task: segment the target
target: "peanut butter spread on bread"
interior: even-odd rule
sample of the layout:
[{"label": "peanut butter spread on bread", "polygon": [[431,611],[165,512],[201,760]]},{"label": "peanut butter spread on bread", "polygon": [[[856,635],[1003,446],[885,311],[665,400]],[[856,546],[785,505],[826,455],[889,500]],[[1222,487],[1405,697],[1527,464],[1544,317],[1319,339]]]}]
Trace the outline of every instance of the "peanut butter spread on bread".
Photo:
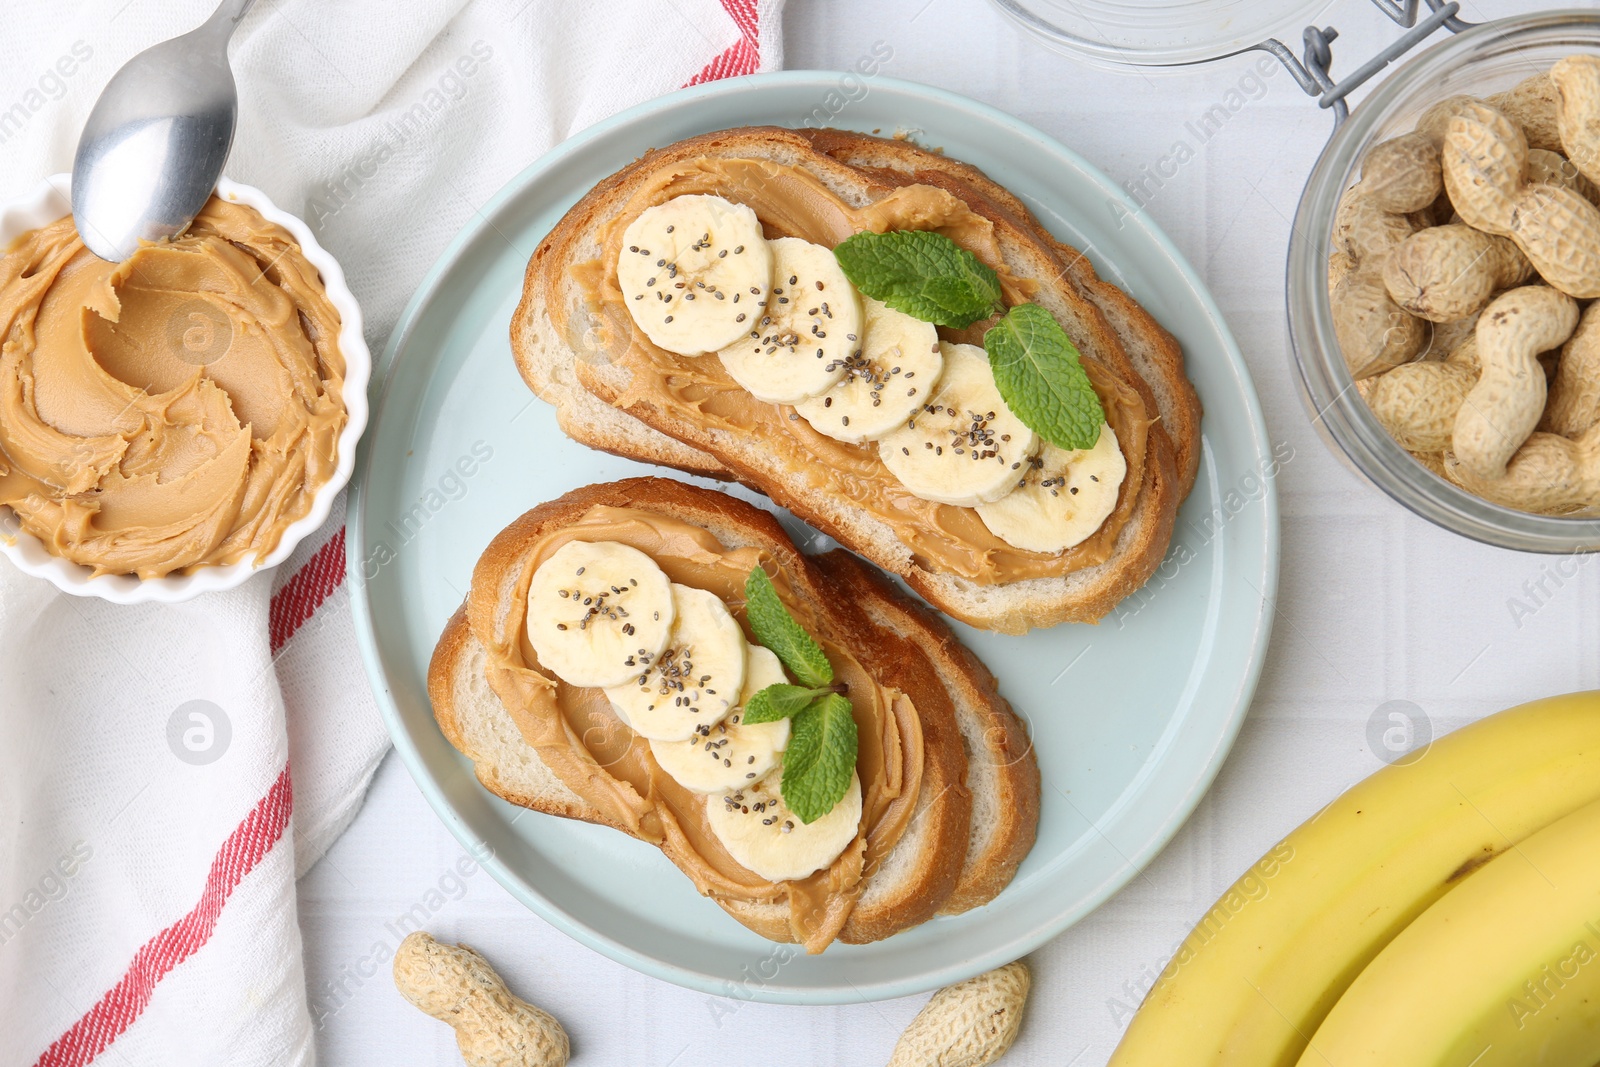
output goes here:
[{"label": "peanut butter spread on bread", "polygon": [[[618,407],[633,413],[656,410],[735,436],[757,435],[781,457],[795,483],[852,500],[884,522],[926,567],[988,585],[1064,575],[1108,561],[1140,497],[1151,416],[1135,386],[1087,355],[1081,359],[1126,459],[1127,472],[1113,512],[1092,536],[1064,552],[1044,553],[1017,548],[991,533],[974,509],[919,498],[906,489],[884,465],[872,443],[845,443],[818,432],[790,406],[760,401],[738,385],[716,358],[685,357],[655,346],[631,321],[615,274],[626,227],[644,209],[684,194],[713,194],[753,208],[768,238],[796,237],[831,248],[858,231],[936,230],[967,249],[998,273],[1007,305],[1028,301],[1038,285],[1007,270],[993,223],[947,189],[916,183],[895,188],[869,202],[851,204],[809,171],[785,163],[755,159],[704,157],[664,164],[646,177],[621,211],[604,226],[604,255],[575,272],[585,293],[601,311],[599,357],[615,360],[632,374]],[[974,341],[984,323],[962,331],[940,330],[949,341]],[[592,354],[597,346],[590,342],[580,349]]]},{"label": "peanut butter spread on bread", "polygon": [[144,246],[122,265],[102,261],[85,248],[69,216],[22,236],[0,259],[0,499],[51,552],[104,573],[157,577],[202,566],[268,556],[337,468],[337,442],[348,418],[342,392],[345,363],[337,342],[341,318],[293,236],[249,207],[212,197],[185,235]]},{"label": "peanut butter spread on bread", "polygon": [[[906,692],[881,684],[795,594],[789,578],[772,558],[754,547],[728,548],[702,527],[640,508],[594,504],[578,520],[541,533],[522,563],[508,611],[488,646],[487,679],[540,759],[605,821],[662,848],[704,894],[729,901],[787,902],[793,939],[816,953],[835,939],[848,920],[870,874],[904,836],[918,799],[923,773],[923,739],[920,715]],[[684,788],[658,765],[647,741],[620,722],[603,690],[568,685],[541,667],[526,634],[527,593],[535,570],[561,546],[573,540],[618,542],[646,553],[674,582],[710,591],[721,597],[750,636],[743,612],[743,584],[752,567],[763,566],[792,615],[823,645],[838,679],[847,685],[859,733],[858,773],[864,803],[858,836],[835,861],[802,880],[769,883],[734,861],[712,831],[705,814],[705,796]]]}]

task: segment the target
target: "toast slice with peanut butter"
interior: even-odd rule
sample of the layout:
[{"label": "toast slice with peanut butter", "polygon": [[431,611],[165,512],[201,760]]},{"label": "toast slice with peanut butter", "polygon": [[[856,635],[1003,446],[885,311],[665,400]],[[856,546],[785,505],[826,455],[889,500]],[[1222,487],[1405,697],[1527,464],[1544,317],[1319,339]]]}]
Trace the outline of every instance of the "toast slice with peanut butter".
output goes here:
[{"label": "toast slice with peanut butter", "polygon": [[[841,551],[814,558],[799,553],[770,514],[723,494],[663,479],[644,478],[587,487],[532,510],[495,538],[478,562],[468,599],[444,629],[429,669],[429,692],[441,730],[472,761],[479,781],[500,797],[537,811],[609,825],[658,846],[712,901],[761,936],[820,951],[833,940],[864,944],[932,918],[986,903],[1007,884],[1033,841],[1038,812],[1038,770],[1024,727],[998,692],[993,678],[939,619]],[[747,567],[763,567],[788,610],[820,642],[849,695],[861,742],[854,775],[860,782],[860,816],[842,853],[813,873],[775,881],[744,868],[712,815],[740,802],[736,786],[703,796],[674,782],[659,741],[640,737],[602,690],[566,685],[530,646],[528,618],[548,568],[557,567],[572,543],[625,545],[644,552],[677,582],[715,592],[748,633],[753,633],[738,583]],[[694,733],[695,749],[720,754],[720,730]],[[724,720],[737,723],[742,703]],[[612,608],[630,601],[613,593]]]},{"label": "toast slice with peanut butter", "polygon": [[[651,152],[595,187],[556,227],[531,257],[510,337],[520,370],[533,391],[554,405],[563,430],[583,443],[624,456],[747,484],[906,582],[939,610],[976,626],[1010,633],[1104,616],[1152,575],[1170,542],[1177,506],[1192,484],[1198,453],[1198,404],[1175,342],[1125,294],[1098,278],[1087,260],[1046,233],[1019,202],[974,170],[903,143],[836,131],[800,131],[761,127],[705,135]],[[677,197],[714,196],[753,208],[768,239],[799,238],[828,248],[857,233],[925,229],[945,235],[998,274],[1008,307],[1030,302],[1046,309],[1075,345],[1125,466],[1113,503],[1093,531],[1057,550],[1008,540],[973,501],[907,492],[873,441],[853,443],[806,432],[805,405],[760,400],[718,364],[719,354],[686,358],[653,344],[628,319],[639,308],[621,297],[616,273],[624,224]],[[940,347],[978,353],[988,319],[963,328],[939,327]],[[976,413],[966,440],[994,441]],[[1022,456],[1018,487],[1042,461]],[[1066,484],[1046,469],[1042,486]]]}]

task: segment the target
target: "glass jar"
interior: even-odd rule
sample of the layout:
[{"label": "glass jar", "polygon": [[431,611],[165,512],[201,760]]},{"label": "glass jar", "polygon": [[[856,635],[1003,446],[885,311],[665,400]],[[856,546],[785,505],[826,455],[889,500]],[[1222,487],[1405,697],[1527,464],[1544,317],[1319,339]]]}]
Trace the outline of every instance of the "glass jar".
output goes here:
[{"label": "glass jar", "polygon": [[1453,485],[1414,460],[1375,419],[1354,385],[1335,337],[1327,279],[1333,218],[1340,196],[1355,181],[1363,155],[1371,145],[1411,130],[1426,107],[1458,93],[1483,97],[1506,89],[1575,52],[1600,52],[1600,11],[1558,10],[1511,17],[1474,27],[1428,48],[1379,85],[1334,134],[1317,163],[1302,194],[1290,240],[1287,271],[1287,300],[1290,338],[1308,414],[1327,442],[1360,474],[1410,510],[1444,528],[1485,543],[1525,551],[1564,553],[1600,550],[1600,517],[1563,517],[1535,515],[1492,504]]},{"label": "glass jar", "polygon": [[1129,67],[1171,67],[1203,62],[1238,53],[1287,28],[1297,28],[1328,5],[1332,0],[1158,0],[991,0],[1007,16],[1051,49],[1103,68],[1125,70]]}]

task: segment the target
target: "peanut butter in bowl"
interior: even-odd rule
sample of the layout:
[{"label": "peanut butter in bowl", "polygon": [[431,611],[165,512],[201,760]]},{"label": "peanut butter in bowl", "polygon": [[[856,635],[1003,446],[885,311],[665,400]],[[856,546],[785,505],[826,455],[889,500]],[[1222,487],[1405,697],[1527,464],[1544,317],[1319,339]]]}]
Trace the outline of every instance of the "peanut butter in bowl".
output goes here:
[{"label": "peanut butter in bowl", "polygon": [[85,248],[69,215],[15,238],[0,257],[0,499],[49,554],[89,568],[93,575],[128,575],[147,580],[268,559],[341,468],[341,438],[349,422],[341,313],[301,240],[245,202],[212,197],[185,235],[144,247],[122,265],[102,261]]}]

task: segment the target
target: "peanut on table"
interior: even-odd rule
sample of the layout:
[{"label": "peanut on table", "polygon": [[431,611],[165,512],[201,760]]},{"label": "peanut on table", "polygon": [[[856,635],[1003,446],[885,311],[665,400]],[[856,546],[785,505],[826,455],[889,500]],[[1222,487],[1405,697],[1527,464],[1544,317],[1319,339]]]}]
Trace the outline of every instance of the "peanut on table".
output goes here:
[{"label": "peanut on table", "polygon": [[442,944],[425,931],[409,933],[397,950],[393,966],[394,983],[401,995],[429,1015],[455,1028],[458,1046],[467,1067],[564,1067],[570,1055],[569,1039],[559,1022],[547,1013],[513,995],[482,954],[466,946]]}]

